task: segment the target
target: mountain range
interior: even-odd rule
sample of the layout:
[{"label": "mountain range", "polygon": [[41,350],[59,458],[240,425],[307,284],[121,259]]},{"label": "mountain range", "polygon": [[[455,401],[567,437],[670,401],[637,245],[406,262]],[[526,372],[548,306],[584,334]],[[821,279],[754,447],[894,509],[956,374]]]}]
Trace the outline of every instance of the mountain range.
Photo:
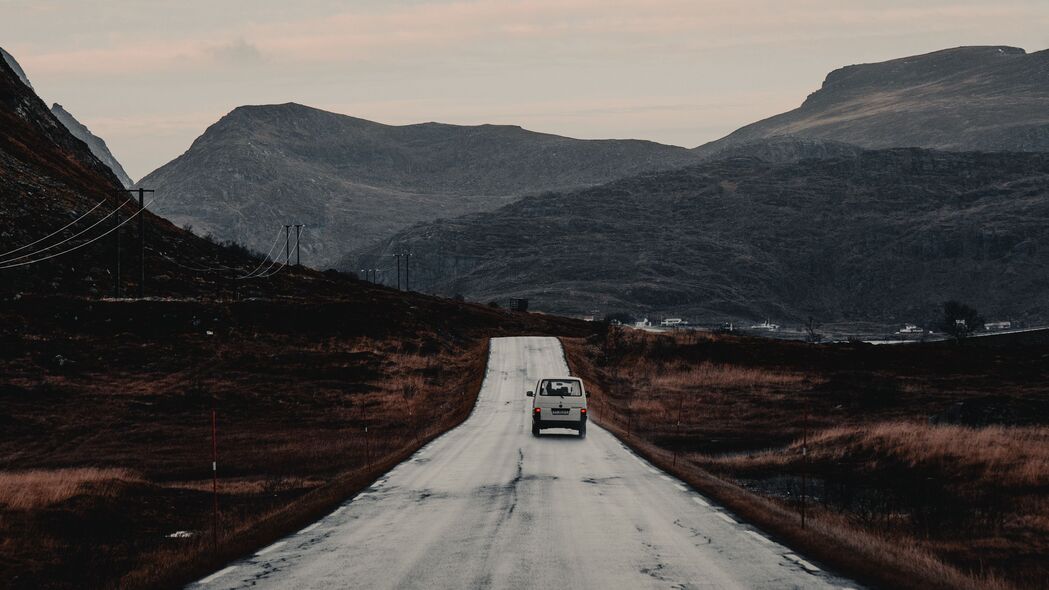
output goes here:
[{"label": "mountain range", "polygon": [[778,164],[752,157],[736,157],[670,171],[651,172],[580,191],[534,195],[494,211],[414,226],[357,255],[343,266],[392,268],[392,253],[410,249],[412,289],[481,301],[524,297],[539,309],[576,315],[594,310],[677,315],[709,321],[754,320],[767,317],[796,320],[902,322],[935,318],[942,300],[963,299],[993,317],[1048,318],[1049,203],[1049,153],[958,153],[913,149],[863,151],[853,155]]},{"label": "mountain range", "polygon": [[683,148],[633,140],[580,140],[528,131],[516,126],[496,125],[462,126],[434,123],[397,126],[386,125],[291,103],[237,108],[206,130],[183,155],[143,178],[139,184],[164,195],[153,210],[175,222],[192,226],[197,233],[214,235],[265,251],[281,223],[305,223],[309,230],[302,249],[308,263],[323,269],[350,250],[383,238],[412,223],[496,208],[529,193],[593,185],[642,171],[667,169],[698,161],[697,155]]},{"label": "mountain range", "polygon": [[783,135],[841,142],[868,148],[915,147],[959,151],[1048,151],[1049,143],[1049,49],[1029,54],[1022,49],[1004,46],[962,47],[878,63],[847,66],[831,72],[818,90],[810,95],[799,108],[747,125],[721,139],[694,149],[709,158],[732,146]]},{"label": "mountain range", "polygon": [[501,125],[459,126],[434,123],[392,126],[293,104],[239,107],[215,123],[181,156],[144,178],[139,185],[159,190],[153,210],[179,224],[265,252],[283,224],[306,223],[303,251],[306,264],[350,270],[381,267],[393,285],[392,252],[413,248],[414,287],[478,299],[527,296],[549,311],[580,312],[594,307],[750,319],[768,316],[893,320],[925,314],[935,302],[957,296],[1001,315],[1045,314],[1035,294],[1046,276],[1038,256],[1046,237],[1029,223],[1045,211],[1043,151],[1049,151],[1049,53],[997,46],[957,48],[879,63],[848,66],[831,72],[799,108],[743,127],[725,138],[691,149],[626,140],[583,141]]}]

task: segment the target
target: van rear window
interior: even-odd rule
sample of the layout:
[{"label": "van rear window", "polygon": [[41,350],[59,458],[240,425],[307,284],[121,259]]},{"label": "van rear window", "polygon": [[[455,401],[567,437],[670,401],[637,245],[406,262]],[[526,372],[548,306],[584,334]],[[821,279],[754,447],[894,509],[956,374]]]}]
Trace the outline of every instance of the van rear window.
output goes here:
[{"label": "van rear window", "polygon": [[579,382],[575,380],[543,380],[540,385],[539,390],[539,395],[544,396],[582,396],[582,389]]}]

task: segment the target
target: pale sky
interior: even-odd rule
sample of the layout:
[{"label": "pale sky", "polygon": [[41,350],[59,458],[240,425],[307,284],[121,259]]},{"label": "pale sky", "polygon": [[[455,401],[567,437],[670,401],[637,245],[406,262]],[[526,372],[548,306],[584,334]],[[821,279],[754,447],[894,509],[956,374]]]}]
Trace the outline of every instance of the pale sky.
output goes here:
[{"label": "pale sky", "polygon": [[60,103],[103,139],[135,180],[182,153],[205,128],[238,105],[293,102],[392,124],[432,121],[461,124],[501,123],[581,138],[638,138],[691,147],[717,138],[745,124],[795,107],[820,85],[827,72],[843,65],[878,61],[962,45],[1013,45],[1032,52],[1049,47],[1049,0],[400,0],[65,0],[0,0],[0,44],[17,58],[44,101]]}]

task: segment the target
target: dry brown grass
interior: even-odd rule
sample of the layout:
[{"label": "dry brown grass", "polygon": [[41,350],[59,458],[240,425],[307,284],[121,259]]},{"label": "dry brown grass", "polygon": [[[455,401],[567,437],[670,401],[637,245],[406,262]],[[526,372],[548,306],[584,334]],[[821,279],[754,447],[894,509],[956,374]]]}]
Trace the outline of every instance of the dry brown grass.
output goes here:
[{"label": "dry brown grass", "polygon": [[704,362],[697,364],[681,364],[669,367],[664,364],[649,362],[638,362],[626,368],[622,373],[628,379],[641,381],[648,380],[652,387],[660,390],[700,388],[704,390],[719,389],[788,387],[796,386],[811,380],[809,376],[799,373],[791,373],[763,368]]},{"label": "dry brown grass", "polygon": [[[943,345],[911,348],[809,345],[718,335],[656,335],[632,331],[610,332],[601,339],[563,339],[572,371],[585,379],[593,397],[593,419],[655,462],[798,550],[866,583],[893,588],[994,589],[1049,588],[1049,428],[1042,426],[987,426],[931,425],[928,418],[970,399],[977,419],[1029,420],[1045,425],[1045,352],[1037,348],[984,349]],[[800,527],[801,475],[807,475],[807,527]],[[808,456],[801,456],[802,440],[807,440]]]},{"label": "dry brown grass", "polygon": [[64,469],[39,469],[20,471],[0,471],[0,506],[12,510],[31,510],[43,508],[63,501],[82,493],[90,493],[94,495],[107,495],[116,493],[118,484],[127,483],[142,483],[142,478],[129,470],[113,468],[68,468]]},{"label": "dry brown grass", "polygon": [[[1049,487],[1049,428],[992,426],[977,428],[896,421],[871,425],[838,427],[822,430],[808,438],[808,462],[834,464],[848,460],[858,468],[874,472],[886,468],[900,466],[910,469],[923,469],[927,474],[943,478],[952,478],[972,486]],[[801,450],[802,440],[797,440],[786,447],[754,454],[704,458],[706,464],[739,470],[769,469],[797,466],[802,462]]]}]

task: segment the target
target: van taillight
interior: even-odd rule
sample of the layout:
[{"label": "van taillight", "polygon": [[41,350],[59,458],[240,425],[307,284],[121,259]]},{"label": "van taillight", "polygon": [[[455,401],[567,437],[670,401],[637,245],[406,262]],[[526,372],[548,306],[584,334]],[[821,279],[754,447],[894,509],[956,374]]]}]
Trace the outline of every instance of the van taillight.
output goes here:
[{"label": "van taillight", "polygon": [[536,414],[540,414],[541,412],[541,408],[538,408],[538,407],[534,409],[534,413]]},{"label": "van taillight", "polygon": [[585,415],[587,412],[586,408],[581,408],[580,411],[581,414]]}]

